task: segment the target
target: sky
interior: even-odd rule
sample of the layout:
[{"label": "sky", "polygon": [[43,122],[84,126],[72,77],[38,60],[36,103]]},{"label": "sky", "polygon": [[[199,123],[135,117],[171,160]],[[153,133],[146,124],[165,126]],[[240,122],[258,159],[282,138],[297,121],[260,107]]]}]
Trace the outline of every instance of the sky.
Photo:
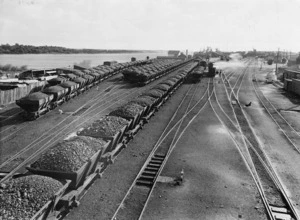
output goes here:
[{"label": "sky", "polygon": [[46,45],[61,46],[71,48],[111,49],[180,50],[187,50],[197,51],[208,46],[225,51],[250,50],[254,48],[258,50],[270,50],[274,51],[279,48],[283,50],[300,51],[300,30],[298,25],[300,21],[300,0],[0,0],[0,44],[22,44],[39,46]]}]

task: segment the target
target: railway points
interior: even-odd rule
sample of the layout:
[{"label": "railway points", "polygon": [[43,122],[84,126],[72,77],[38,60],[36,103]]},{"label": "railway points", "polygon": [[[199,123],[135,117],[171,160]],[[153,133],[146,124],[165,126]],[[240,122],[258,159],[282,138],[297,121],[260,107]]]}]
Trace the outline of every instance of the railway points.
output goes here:
[{"label": "railway points", "polygon": [[[1,130],[0,183],[4,191],[12,179],[36,175],[49,176],[61,182],[61,187],[51,199],[31,215],[32,219],[160,219],[180,218],[201,219],[299,219],[300,179],[298,172],[299,163],[298,144],[299,135],[296,127],[275,107],[274,100],[260,90],[264,85],[258,80],[252,80],[265,70],[259,70],[258,60],[252,58],[239,60],[208,63],[198,59],[192,59],[182,62],[152,60],[133,64],[121,65],[104,73],[106,68],[100,66],[86,70],[76,70],[66,73],[86,79],[85,86],[78,79],[79,87],[73,88],[74,83],[67,83],[64,90],[54,86],[67,82],[63,79],[51,81],[54,94],[44,90],[48,97],[34,109],[22,106],[33,121],[22,120],[20,107],[1,114]],[[77,171],[47,170],[34,166],[40,157],[60,147],[80,145],[90,147],[97,139],[107,142],[82,163]],[[119,118],[125,123],[118,127],[113,117]],[[103,128],[111,128],[105,136]],[[65,77],[72,81],[74,76]],[[244,106],[251,101],[251,107]],[[264,130],[268,124],[270,131]],[[221,69],[221,74],[214,74]],[[104,77],[101,81],[101,70]]]}]

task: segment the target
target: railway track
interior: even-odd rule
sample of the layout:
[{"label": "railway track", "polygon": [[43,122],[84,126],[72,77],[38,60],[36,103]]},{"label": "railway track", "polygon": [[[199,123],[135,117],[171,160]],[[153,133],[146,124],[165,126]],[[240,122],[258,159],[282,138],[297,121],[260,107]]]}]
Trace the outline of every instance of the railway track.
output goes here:
[{"label": "railway track", "polygon": [[207,89],[203,92],[203,96],[193,104],[193,98],[197,90],[198,89],[190,89],[185,95],[169,123],[160,137],[146,161],[127,192],[121,203],[113,215],[112,219],[140,219],[147,205],[149,198],[156,183],[157,178],[162,170],[170,154],[185,130],[200,112],[207,103],[209,98],[208,94],[212,87],[209,80],[207,83]]},{"label": "railway track", "polygon": [[[23,117],[21,120],[18,121],[22,123],[18,125],[15,124],[19,122],[17,121],[15,121],[12,125],[6,126],[6,124],[10,124],[9,119],[11,119],[12,118],[7,118],[7,121],[9,122],[1,122],[0,131],[0,142],[3,142],[7,140],[15,134],[20,131],[27,126],[28,126],[29,121],[24,121]],[[102,95],[105,94],[106,90],[111,88],[110,87],[110,86],[107,88],[99,94],[97,94],[88,101],[84,106],[86,106],[99,98],[101,94]],[[17,114],[24,113],[24,112],[22,109],[18,108],[19,113]],[[109,83],[106,81],[102,84],[105,85]],[[43,115],[39,116],[41,117],[45,116]]]},{"label": "railway track", "polygon": [[286,138],[298,153],[300,153],[300,134],[293,127],[277,110],[271,102],[267,99],[259,88],[258,82],[256,81],[256,77],[254,74],[254,81],[252,81],[252,85],[255,92],[260,102],[274,122],[275,122],[282,132]]},{"label": "railway track", "polygon": [[[129,89],[121,88],[125,85],[121,85],[114,87],[117,91],[113,94],[116,96],[108,95],[113,93],[114,89],[110,89],[110,93],[106,95],[104,101],[102,96],[99,95],[96,103],[93,99],[94,104],[78,117],[72,117],[65,121],[65,125],[61,126],[61,124],[57,125],[53,130],[54,132],[50,133],[48,132],[36,139],[31,143],[24,147],[22,151],[14,155],[0,165],[0,169],[8,165],[15,159],[21,158],[19,157],[23,155],[25,159],[15,167],[12,168],[9,173],[6,174],[5,177],[0,180],[0,184],[5,181],[21,170],[29,163],[42,153],[47,149],[52,146],[56,143],[64,136],[69,133],[73,132],[77,129],[81,127],[88,122],[102,114],[107,109],[123,101],[126,101],[128,97],[133,96],[137,94],[145,89],[145,87],[137,88],[133,88]],[[174,71],[174,73],[181,69]]]},{"label": "railway track", "polygon": [[225,75],[226,74],[224,74],[227,79],[228,81],[234,74],[234,72],[230,72],[230,73]]},{"label": "railway track", "polygon": [[[16,125],[12,125],[8,127],[1,131],[0,143],[5,141],[11,137],[16,134],[24,128],[26,128],[30,122],[24,122],[24,123],[18,126]],[[79,111],[81,110],[79,109],[88,109],[90,105],[94,102],[96,102],[105,97],[102,96],[110,93],[106,93],[106,89],[110,89],[110,91],[115,91],[113,90],[123,87],[120,85],[118,86],[110,86],[101,92],[91,99],[86,103],[82,106],[78,108],[75,112],[75,113]],[[69,115],[60,122],[59,123],[58,125],[62,124],[64,122],[74,114],[70,114],[72,115]],[[56,126],[50,130],[50,131],[55,129],[57,126]],[[13,128],[15,129],[11,130],[9,130]],[[47,132],[49,132],[48,130]],[[5,132],[6,131],[8,132]]]},{"label": "railway track", "polygon": [[[7,127],[3,128],[5,125],[6,124],[2,121],[0,125],[0,142],[2,142],[6,141],[22,130],[24,128],[28,125],[24,124],[18,125],[20,126],[14,124]],[[181,69],[185,66],[187,65],[187,63],[182,66],[178,67],[171,71],[169,71],[167,75],[164,76],[170,75],[169,74],[170,72],[174,72]],[[161,75],[160,77],[157,78],[161,78]],[[107,80],[106,82],[103,83],[107,83]],[[6,119],[9,120],[9,118]]]},{"label": "railway track", "polygon": [[[49,135],[59,131],[61,125],[65,126],[67,124],[72,123],[72,119],[74,121],[78,120],[78,118],[71,117],[77,112],[81,112],[79,111],[84,108],[86,112],[81,115],[85,116],[89,114],[93,107],[97,107],[98,102],[104,102],[105,100],[109,100],[112,94],[111,95],[107,94],[103,96],[104,92],[98,95],[98,96],[91,100],[83,106],[77,109],[73,114],[69,115],[61,121],[55,126],[46,132],[42,133],[39,138],[36,139],[32,142],[26,146],[22,148],[22,150],[8,159],[0,165],[0,170],[5,166],[20,156],[25,152],[36,146],[37,144],[41,144],[43,140],[45,140]],[[114,87],[114,89],[118,89],[119,87],[112,86],[108,88],[111,88],[113,92],[112,88]],[[97,102],[92,105],[90,104],[94,102]],[[103,105],[99,106],[102,107],[102,106]]]},{"label": "railway track", "polygon": [[[74,120],[60,128],[51,134],[47,134],[37,140],[33,143],[26,146],[23,151],[13,156],[15,160],[15,158],[20,158],[23,154],[25,159],[15,167],[7,174],[0,180],[0,184],[10,178],[23,168],[29,163],[39,156],[39,155],[59,141],[59,139],[69,133],[74,131],[80,127],[85,123],[95,118],[95,116],[87,116],[87,118],[80,121],[79,122],[79,118]],[[117,97],[118,99],[111,104],[102,109],[99,112],[98,110],[105,105],[104,104],[99,106],[98,108],[92,110],[87,112],[88,114],[96,113],[96,117],[97,116],[105,111],[105,110],[119,102],[124,98],[128,96],[133,94],[133,92],[130,93],[121,94],[123,95]],[[9,162],[4,162],[5,166],[9,165]],[[10,163],[12,160],[10,157]],[[0,166],[3,167],[3,164]]]},{"label": "railway track", "polygon": [[[21,116],[19,115],[23,112],[22,110],[18,108],[16,112],[14,111],[13,115],[8,116],[1,119],[0,120],[0,138],[3,134],[3,133],[11,129],[12,128],[14,128],[14,125],[12,125],[5,127],[12,119],[16,119],[17,116]],[[6,128],[3,128],[4,127]]]},{"label": "railway track", "polygon": [[247,66],[243,69],[242,74],[239,74],[239,76],[233,87],[231,87],[231,91],[230,96],[231,100],[234,99],[237,101],[238,101],[238,94],[240,90],[242,83],[248,69],[252,62],[250,61],[245,65]]},{"label": "railway track", "polygon": [[242,115],[236,112],[237,106],[233,106],[235,116],[240,125],[236,126],[222,107],[219,102],[215,91],[214,90],[215,95],[211,98],[211,105],[216,115],[220,121],[228,131],[239,150],[255,182],[263,201],[270,219],[299,219],[299,217],[287,195],[272,165],[265,154],[256,138],[255,134],[252,130],[249,122],[244,114]]},{"label": "railway track", "polygon": [[2,123],[4,121],[9,119],[10,118],[14,117],[20,113],[22,112],[19,108],[16,108],[9,110],[0,114],[0,117],[2,117],[2,119],[0,119],[0,123]]}]

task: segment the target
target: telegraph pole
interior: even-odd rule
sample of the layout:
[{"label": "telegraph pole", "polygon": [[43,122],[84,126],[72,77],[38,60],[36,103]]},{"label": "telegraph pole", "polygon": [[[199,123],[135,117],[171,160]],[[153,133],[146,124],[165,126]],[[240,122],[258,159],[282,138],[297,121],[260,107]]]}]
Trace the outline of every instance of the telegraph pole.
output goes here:
[{"label": "telegraph pole", "polygon": [[276,76],[278,73],[278,68],[279,54],[279,49],[278,47],[277,56],[276,69]]}]

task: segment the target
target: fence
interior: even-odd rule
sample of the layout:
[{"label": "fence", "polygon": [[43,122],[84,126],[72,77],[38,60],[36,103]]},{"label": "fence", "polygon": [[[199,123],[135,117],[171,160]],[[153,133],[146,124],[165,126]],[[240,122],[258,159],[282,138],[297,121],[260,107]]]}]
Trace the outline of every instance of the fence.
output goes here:
[{"label": "fence", "polygon": [[37,82],[31,83],[28,85],[9,90],[0,90],[0,105],[6,105],[12,103],[21,98],[27,95],[32,92],[37,91],[38,91],[45,85],[46,81],[39,81]]}]

